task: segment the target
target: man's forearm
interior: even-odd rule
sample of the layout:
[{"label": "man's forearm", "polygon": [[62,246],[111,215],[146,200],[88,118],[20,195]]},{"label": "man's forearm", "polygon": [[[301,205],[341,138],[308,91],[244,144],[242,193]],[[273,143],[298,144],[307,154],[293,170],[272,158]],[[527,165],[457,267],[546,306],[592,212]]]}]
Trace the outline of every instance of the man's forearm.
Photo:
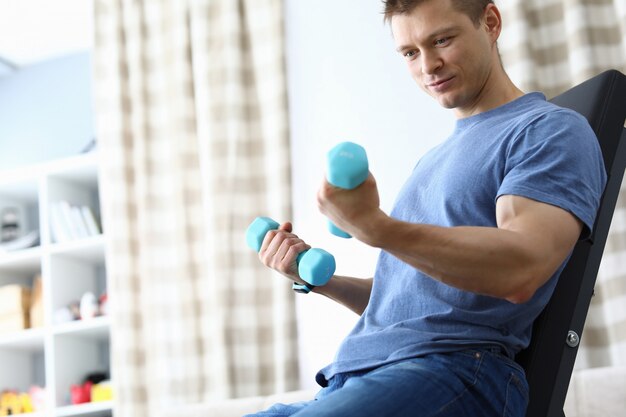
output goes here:
[{"label": "man's forearm", "polygon": [[432,277],[454,287],[515,302],[523,302],[533,295],[534,291],[550,277],[560,264],[554,260],[556,252],[562,252],[561,259],[565,258],[568,248],[556,248],[536,250],[543,245],[527,235],[493,227],[459,227],[449,228],[418,224],[409,224],[389,218],[373,245],[381,248]]},{"label": "man's forearm", "polygon": [[533,270],[532,265],[538,264],[519,244],[519,237],[512,232],[494,228],[470,227],[445,228],[427,225],[397,225],[393,228],[398,231],[403,230],[393,241],[380,242],[380,246],[401,260],[413,266],[428,275],[446,284],[465,290],[514,301],[516,297],[525,298],[520,296],[524,284],[528,282],[528,276],[539,276],[539,272]]},{"label": "man's forearm", "polygon": [[356,313],[361,315],[367,306],[370,296],[373,280],[373,278],[365,279],[341,276],[335,276],[325,285],[320,287],[316,287],[313,292],[323,295],[341,304]]}]

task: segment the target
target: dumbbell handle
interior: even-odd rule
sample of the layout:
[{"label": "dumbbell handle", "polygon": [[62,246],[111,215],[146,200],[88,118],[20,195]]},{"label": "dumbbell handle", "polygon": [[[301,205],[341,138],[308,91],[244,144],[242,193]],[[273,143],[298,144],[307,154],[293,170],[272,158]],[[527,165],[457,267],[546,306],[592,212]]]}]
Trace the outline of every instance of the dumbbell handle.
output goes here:
[{"label": "dumbbell handle", "polygon": [[[327,155],[327,181],[332,185],[339,188],[350,190],[356,188],[366,180],[369,174],[369,169],[367,156],[364,148],[356,143],[350,142],[342,142],[331,149]],[[331,233],[339,237],[346,238],[351,238],[351,235],[338,228],[330,221],[328,221],[328,228]]]},{"label": "dumbbell handle", "polygon": [[[335,271],[336,266],[334,256],[322,249],[316,248],[303,251],[299,254],[296,260],[298,267],[298,274],[307,284],[308,291],[312,287],[325,285],[330,279]],[[279,223],[268,217],[257,217],[249,226],[246,232],[246,241],[248,246],[257,252],[259,252],[266,234],[271,230],[275,230],[279,228]],[[302,285],[294,282],[293,286],[294,290],[299,291],[303,290]]]}]

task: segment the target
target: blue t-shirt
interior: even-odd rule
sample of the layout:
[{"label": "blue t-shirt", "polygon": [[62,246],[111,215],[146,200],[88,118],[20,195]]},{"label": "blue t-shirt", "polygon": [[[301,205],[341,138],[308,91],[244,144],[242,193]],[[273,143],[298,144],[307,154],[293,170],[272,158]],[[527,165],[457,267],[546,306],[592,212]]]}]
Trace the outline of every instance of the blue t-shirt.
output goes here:
[{"label": "blue t-shirt", "polygon": [[[587,121],[580,115],[547,102],[541,93],[530,93],[495,109],[457,121],[452,135],[420,160],[398,196],[391,216],[403,221],[443,226],[477,226],[496,227],[496,200],[501,195],[518,195],[560,207],[572,213],[585,224],[585,234],[591,230],[606,180],[606,175],[599,144]],[[428,354],[456,351],[471,347],[500,346],[512,357],[529,343],[532,324],[551,296],[564,263],[545,285],[540,288],[528,302],[519,304],[454,288],[435,280],[382,250],[377,265],[369,304],[354,328],[342,343],[333,363],[321,370],[316,378],[322,386],[335,374],[375,368],[388,363]]]}]

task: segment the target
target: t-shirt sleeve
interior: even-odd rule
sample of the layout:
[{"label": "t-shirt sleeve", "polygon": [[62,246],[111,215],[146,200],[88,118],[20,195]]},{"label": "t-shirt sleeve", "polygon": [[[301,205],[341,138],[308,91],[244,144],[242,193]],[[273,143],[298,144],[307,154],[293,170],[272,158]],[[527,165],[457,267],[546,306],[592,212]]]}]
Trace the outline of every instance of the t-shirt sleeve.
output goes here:
[{"label": "t-shirt sleeve", "polygon": [[498,191],[496,199],[503,195],[518,195],[559,207],[570,212],[583,222],[585,226],[582,237],[588,237],[593,226],[600,199],[606,182],[606,173],[598,141],[587,121],[577,113],[563,109],[543,115],[528,126],[524,133],[511,143],[507,151],[504,178]]}]

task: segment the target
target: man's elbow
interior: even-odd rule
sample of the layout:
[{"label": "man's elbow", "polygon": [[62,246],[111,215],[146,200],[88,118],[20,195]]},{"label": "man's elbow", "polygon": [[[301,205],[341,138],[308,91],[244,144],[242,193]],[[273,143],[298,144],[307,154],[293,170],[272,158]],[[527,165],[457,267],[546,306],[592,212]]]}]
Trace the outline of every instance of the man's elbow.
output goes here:
[{"label": "man's elbow", "polygon": [[519,277],[519,279],[515,280],[518,284],[513,287],[504,295],[504,299],[514,304],[522,304],[527,302],[532,299],[538,289],[548,279],[537,279],[537,275],[533,274],[530,278],[526,272],[525,276]]},{"label": "man's elbow", "polygon": [[535,271],[535,273],[530,273],[526,270],[522,275],[510,281],[517,283],[507,289],[509,290],[501,297],[513,304],[523,304],[529,301],[533,298],[538,289],[549,280],[551,275],[547,275],[545,271]]},{"label": "man's elbow", "polygon": [[517,291],[505,297],[505,301],[506,300],[514,304],[521,304],[525,303],[530,300],[533,296],[535,292],[536,291]]}]

